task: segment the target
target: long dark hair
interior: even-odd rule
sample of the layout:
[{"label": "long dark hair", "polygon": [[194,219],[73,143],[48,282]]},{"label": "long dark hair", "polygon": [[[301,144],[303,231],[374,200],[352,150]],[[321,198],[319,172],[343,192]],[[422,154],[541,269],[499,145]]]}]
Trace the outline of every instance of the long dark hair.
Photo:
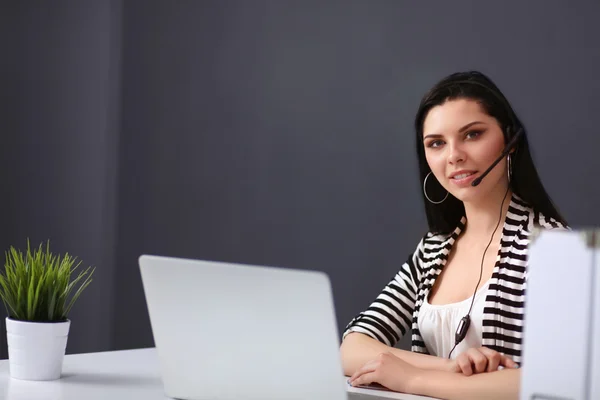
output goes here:
[{"label": "long dark hair", "polygon": [[[542,213],[547,219],[552,218],[567,227],[567,224],[556,208],[542,185],[531,156],[525,128],[503,94],[491,80],[481,72],[471,71],[451,74],[440,81],[424,95],[415,118],[416,144],[421,184],[431,170],[426,160],[423,138],[423,123],[429,111],[434,107],[442,104],[448,100],[453,100],[462,98],[477,101],[486,113],[497,120],[503,132],[506,144],[520,129],[523,131],[515,146],[514,151],[511,155],[511,177],[510,186],[512,191],[535,210]],[[450,194],[441,204],[432,204],[422,193],[430,232],[437,233],[450,233],[456,228],[465,212],[463,203]],[[427,181],[427,194],[435,201],[443,199],[447,192],[442,187],[432,174]]]}]

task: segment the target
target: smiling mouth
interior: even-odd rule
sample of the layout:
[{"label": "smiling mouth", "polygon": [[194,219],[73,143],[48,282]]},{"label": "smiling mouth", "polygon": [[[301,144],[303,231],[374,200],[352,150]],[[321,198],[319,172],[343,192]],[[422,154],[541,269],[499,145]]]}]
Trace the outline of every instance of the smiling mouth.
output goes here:
[{"label": "smiling mouth", "polygon": [[452,179],[457,180],[465,179],[466,178],[475,174],[475,172],[470,172],[472,173],[465,173],[453,176]]}]

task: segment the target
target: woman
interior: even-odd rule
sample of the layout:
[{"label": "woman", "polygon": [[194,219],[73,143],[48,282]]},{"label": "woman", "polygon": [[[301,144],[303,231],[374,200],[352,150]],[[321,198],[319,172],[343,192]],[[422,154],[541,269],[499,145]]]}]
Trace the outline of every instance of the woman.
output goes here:
[{"label": "woman", "polygon": [[[368,308],[353,319],[344,332],[341,353],[345,372],[353,386],[378,383],[392,390],[449,399],[518,398],[520,377],[523,317],[527,271],[527,253],[531,233],[536,227],[544,229],[568,229],[565,221],[553,205],[538,176],[532,160],[524,128],[504,96],[490,79],[477,71],[451,74],[434,86],[422,99],[415,121],[419,166],[429,230],[400,270]],[[412,351],[392,348],[410,327],[412,332]],[[486,176],[486,171],[499,160]],[[509,143],[508,155],[503,152]]]}]

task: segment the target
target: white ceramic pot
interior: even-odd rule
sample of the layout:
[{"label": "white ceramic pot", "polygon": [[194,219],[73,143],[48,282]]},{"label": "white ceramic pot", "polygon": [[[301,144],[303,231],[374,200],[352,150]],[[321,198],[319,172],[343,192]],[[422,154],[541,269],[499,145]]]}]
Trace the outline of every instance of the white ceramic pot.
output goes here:
[{"label": "white ceramic pot", "polygon": [[70,320],[54,323],[44,323],[21,321],[6,318],[6,323],[10,374],[14,379],[43,381],[60,379],[70,324]]}]

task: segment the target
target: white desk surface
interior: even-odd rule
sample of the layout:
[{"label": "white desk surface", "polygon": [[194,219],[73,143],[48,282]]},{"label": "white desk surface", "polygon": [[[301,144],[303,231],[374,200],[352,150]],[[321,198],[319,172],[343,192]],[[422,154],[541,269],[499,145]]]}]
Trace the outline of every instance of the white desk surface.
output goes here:
[{"label": "white desk surface", "polygon": [[[145,349],[66,355],[64,360],[62,376],[60,380],[44,382],[22,381],[10,378],[8,360],[0,360],[0,398],[8,400],[78,400],[82,399],[91,400],[117,400],[126,399],[163,400],[168,399],[164,393],[159,371],[158,358],[154,348]],[[362,394],[365,400],[370,399],[379,399],[422,400],[432,398],[398,393],[348,387],[348,391]]]}]

